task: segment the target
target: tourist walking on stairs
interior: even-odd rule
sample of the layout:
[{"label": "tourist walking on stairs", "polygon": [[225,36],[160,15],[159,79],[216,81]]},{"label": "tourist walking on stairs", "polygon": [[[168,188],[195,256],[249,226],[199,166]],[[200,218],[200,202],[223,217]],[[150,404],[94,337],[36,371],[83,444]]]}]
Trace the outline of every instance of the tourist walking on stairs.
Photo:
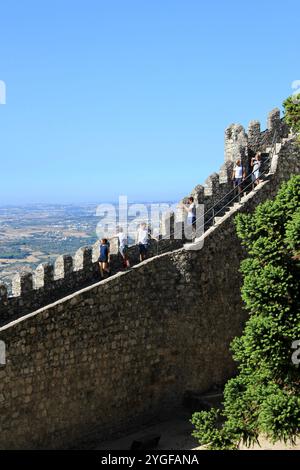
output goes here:
[{"label": "tourist walking on stairs", "polygon": [[235,189],[238,188],[238,193],[240,197],[242,190],[242,183],[246,176],[245,168],[244,167],[241,162],[241,159],[238,159],[235,164],[233,168],[232,180],[233,180],[234,187]]},{"label": "tourist walking on stairs", "polygon": [[118,238],[118,246],[120,255],[121,255],[123,267],[125,268],[129,268],[130,267],[130,263],[128,257],[128,240],[123,230],[123,227],[118,227],[118,230],[116,235],[110,238],[110,240]]},{"label": "tourist walking on stairs", "polygon": [[144,222],[142,223],[141,223],[137,231],[136,238],[136,242],[138,246],[139,250],[140,261],[141,261],[145,260],[148,252],[150,238],[154,239],[154,240],[158,241],[158,239],[152,236],[148,227],[146,223]]},{"label": "tourist walking on stairs", "polygon": [[259,151],[251,160],[252,174],[251,172],[252,182],[252,186],[253,190],[256,184],[257,186],[260,182],[260,178],[261,158],[261,154]]},{"label": "tourist walking on stairs", "polygon": [[108,274],[109,276],[110,272],[108,265],[109,261],[109,245],[108,240],[104,238],[105,239],[101,239],[100,246],[100,255],[98,259],[101,279],[104,279],[104,273]]},{"label": "tourist walking on stairs", "polygon": [[196,234],[196,224],[197,220],[196,215],[196,205],[194,201],[194,198],[192,196],[188,198],[188,203],[186,204],[182,204],[181,206],[187,213],[187,226],[192,229],[192,234],[191,238],[194,239]]}]

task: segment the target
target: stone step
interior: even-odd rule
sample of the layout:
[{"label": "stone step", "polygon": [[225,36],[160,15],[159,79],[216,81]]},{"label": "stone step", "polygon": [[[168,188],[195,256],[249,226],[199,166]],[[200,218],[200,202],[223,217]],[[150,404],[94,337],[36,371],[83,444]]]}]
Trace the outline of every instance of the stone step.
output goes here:
[{"label": "stone step", "polygon": [[215,216],[214,220],[216,224],[217,223],[224,218],[225,215],[229,213],[232,209],[236,209],[242,206],[243,205],[242,201],[241,203],[235,203],[232,205],[226,208],[226,211],[221,215]]},{"label": "stone step", "polygon": [[214,217],[222,217],[230,210],[231,206],[227,206],[217,211],[216,212],[214,215]]},{"label": "stone step", "polygon": [[[276,154],[279,153],[280,149],[281,151],[282,143],[276,143],[275,146],[275,152]],[[265,153],[270,153],[272,151],[273,147],[272,146],[268,146],[270,147],[267,147]]]},{"label": "stone step", "polygon": [[[240,202],[235,202],[230,205],[225,207],[216,214],[215,219],[220,219],[222,218],[229,212],[234,208],[237,208],[241,206],[243,204]],[[242,194],[241,196],[241,200],[243,198]],[[248,191],[247,194],[250,192],[252,191]]]}]

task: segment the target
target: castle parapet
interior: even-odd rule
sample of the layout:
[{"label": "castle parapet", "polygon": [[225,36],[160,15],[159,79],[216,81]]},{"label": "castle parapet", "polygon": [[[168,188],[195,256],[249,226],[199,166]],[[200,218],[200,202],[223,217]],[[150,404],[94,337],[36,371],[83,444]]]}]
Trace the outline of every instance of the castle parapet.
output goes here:
[{"label": "castle parapet", "polygon": [[73,257],[70,255],[61,255],[56,259],[54,267],[54,278],[57,279],[64,278],[70,275],[73,271]]},{"label": "castle parapet", "polygon": [[[16,318],[31,312],[91,284],[100,280],[98,263],[99,249],[99,242],[96,242],[93,247],[82,247],[72,256],[67,254],[58,257],[54,264],[44,263],[38,266],[33,273],[22,273],[15,276],[12,285],[12,296],[8,296],[6,287],[0,284],[0,324]],[[197,203],[204,205],[205,220],[211,217],[212,207],[216,210],[221,209],[232,196],[232,168],[236,160],[240,158],[245,166],[249,169],[249,160],[254,152],[264,150],[273,142],[275,130],[277,134],[277,142],[288,135],[290,129],[281,119],[279,109],[275,109],[268,115],[268,129],[261,132],[259,121],[251,121],[247,133],[241,124],[232,124],[225,130],[225,163],[221,166],[219,174],[214,172],[206,181],[204,186],[198,184],[191,193]],[[174,213],[171,214],[162,234],[160,242],[151,241],[148,256],[152,256],[179,248],[184,244],[183,229],[183,223],[186,213],[179,208],[174,220]],[[111,243],[111,261],[112,275],[122,269],[122,261],[118,253],[117,241]],[[139,262],[139,252],[137,246],[130,246],[128,251],[131,267]]]},{"label": "castle parapet", "polygon": [[219,186],[219,174],[215,173],[214,173],[208,177],[205,182],[204,191],[204,196],[211,196],[214,194],[218,192]]},{"label": "castle parapet", "polygon": [[86,247],[79,248],[75,254],[73,259],[74,271],[84,270],[85,271],[92,271],[93,269],[93,258],[92,260],[93,251],[92,247],[86,246]]},{"label": "castle parapet", "polygon": [[[224,162],[218,173],[214,173],[207,178],[204,185],[197,185],[191,193],[195,200],[199,204],[204,204],[205,220],[211,217],[211,212],[210,210],[213,206],[216,211],[232,199],[232,170],[236,161],[240,159],[248,175],[251,171],[250,161],[257,151],[265,152],[267,148],[273,143],[275,134],[277,142],[280,142],[282,138],[287,137],[289,133],[289,129],[282,119],[280,114],[280,110],[276,108],[269,113],[267,121],[267,130],[261,131],[261,123],[257,120],[250,121],[247,132],[241,124],[232,124],[227,127],[225,131],[225,149]],[[187,203],[187,197],[182,200]]]},{"label": "castle parapet", "polygon": [[227,161],[220,167],[219,174],[219,180],[220,186],[225,185],[231,182],[232,176],[232,174],[233,162],[229,161]]},{"label": "castle parapet", "polygon": [[248,137],[245,130],[243,126],[239,124],[231,124],[225,131],[225,162],[234,162],[239,159],[245,164],[247,160],[248,154]]},{"label": "castle parapet", "polygon": [[6,304],[8,299],[8,293],[6,285],[2,284],[0,284],[0,301],[1,303]]},{"label": "castle parapet", "polygon": [[[7,289],[5,285],[0,284],[0,325],[24,315],[55,301],[80,289],[100,281],[100,277],[98,261],[99,253],[99,241],[93,247],[88,246],[80,248],[73,256],[67,254],[59,256],[53,264],[49,263],[43,263],[39,265],[33,273],[24,273],[18,274],[13,278],[12,287],[12,296],[7,296]],[[183,246],[183,240],[175,240],[173,235],[170,239],[166,238],[158,244],[155,240],[150,242],[148,256],[150,257]],[[115,248],[111,254],[110,259],[110,266],[112,274],[116,273],[122,269],[122,261],[118,252],[118,245],[116,240]],[[128,251],[131,267],[139,262],[139,253],[137,245],[129,247]]]},{"label": "castle parapet", "polygon": [[48,263],[43,263],[38,266],[34,272],[33,276],[33,280],[34,288],[38,289],[53,283],[54,281],[54,267],[52,264]]},{"label": "castle parapet", "polygon": [[25,295],[32,292],[33,288],[33,277],[32,273],[19,273],[14,276],[14,277],[12,281],[12,293],[14,297]]},{"label": "castle parapet", "polygon": [[261,125],[259,121],[255,120],[251,121],[250,122],[248,128],[248,154],[251,159],[261,147],[262,141]]},{"label": "castle parapet", "polygon": [[280,134],[281,126],[281,122],[280,109],[276,108],[269,113],[267,123],[267,127],[269,131],[273,131],[274,132],[275,130],[279,132]]},{"label": "castle parapet", "polygon": [[197,185],[193,190],[191,193],[191,196],[194,197],[195,202],[199,204],[203,204],[205,196],[204,195],[205,191],[205,187],[202,185]]}]

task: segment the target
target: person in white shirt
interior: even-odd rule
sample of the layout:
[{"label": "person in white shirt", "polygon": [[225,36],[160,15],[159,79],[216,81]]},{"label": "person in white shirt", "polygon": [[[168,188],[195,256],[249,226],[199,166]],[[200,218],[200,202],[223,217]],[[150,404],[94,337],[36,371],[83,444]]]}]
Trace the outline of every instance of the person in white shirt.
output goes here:
[{"label": "person in white shirt", "polygon": [[123,266],[124,268],[128,268],[130,267],[130,263],[128,257],[128,240],[126,235],[124,234],[123,227],[118,227],[117,234],[109,239],[111,240],[117,238],[118,240],[119,253],[120,253],[123,262]]},{"label": "person in white shirt", "polygon": [[157,240],[155,237],[151,236],[150,230],[147,228],[147,224],[145,222],[141,223],[137,231],[136,237],[136,241],[139,248],[140,261],[142,261],[146,258],[149,246],[149,242],[150,238]]},{"label": "person in white shirt", "polygon": [[233,170],[232,178],[234,183],[234,188],[238,187],[238,190],[239,194],[241,193],[242,189],[241,184],[246,176],[246,173],[244,168],[242,164],[240,159],[238,159],[235,164]]},{"label": "person in white shirt", "polygon": [[196,230],[196,205],[193,197],[190,197],[189,196],[187,206],[186,204],[182,204],[181,206],[187,213],[187,225],[192,227],[193,237],[194,237]]},{"label": "person in white shirt", "polygon": [[255,156],[255,157],[251,159],[252,175],[251,174],[252,178],[253,190],[254,188],[254,186],[259,184],[260,182],[259,175],[260,177],[261,158],[261,154],[259,151]]}]

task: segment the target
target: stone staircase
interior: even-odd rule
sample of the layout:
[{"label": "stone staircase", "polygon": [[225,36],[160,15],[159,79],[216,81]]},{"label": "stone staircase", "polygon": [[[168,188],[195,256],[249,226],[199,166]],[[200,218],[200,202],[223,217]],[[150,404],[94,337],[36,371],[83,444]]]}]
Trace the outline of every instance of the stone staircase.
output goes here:
[{"label": "stone staircase", "polygon": [[272,146],[266,148],[265,153],[268,154],[268,169],[264,171],[261,176],[262,181],[253,189],[251,182],[251,177],[248,176],[247,187],[240,196],[237,194],[232,196],[232,201],[224,203],[224,206],[217,210],[216,215],[213,215],[209,220],[204,222],[204,229],[202,235],[196,238],[193,242],[184,244],[184,250],[198,250],[202,248],[204,240],[209,234],[213,230],[227,219],[240,212],[247,202],[255,196],[257,192],[261,190],[269,181],[271,176],[275,173],[277,165],[278,157],[283,145],[295,137],[290,134],[287,138],[283,138],[280,143],[276,143]]},{"label": "stone staircase", "polygon": [[[292,137],[280,117],[280,111],[276,109],[269,114],[267,129],[261,133],[259,121],[252,121],[249,125],[248,134],[241,125],[231,125],[225,132],[225,161],[218,173],[214,173],[208,177],[203,185],[197,185],[190,194],[199,205],[205,208],[205,212],[201,229],[197,233],[194,243],[188,242],[184,232],[184,216],[177,218],[177,214],[171,213],[165,221],[165,227],[158,241],[153,241],[149,248],[148,258],[153,259],[159,255],[183,248],[187,250],[199,250],[205,238],[213,230],[238,211],[242,210],[248,200],[260,190],[276,172],[277,164],[282,146]],[[43,263],[30,273],[18,273],[13,280],[11,292],[0,281],[0,326],[16,319],[87,287],[100,282],[98,261],[99,246],[97,242],[94,246],[86,246],[81,248],[73,255],[65,254],[58,257],[54,263]],[[251,155],[255,154],[258,150],[262,150],[262,171],[265,179],[253,191],[250,177],[240,199],[232,191],[232,165],[239,157],[246,168]],[[111,251],[111,274],[121,273],[120,261],[117,248]],[[131,246],[128,251],[131,266],[134,267],[140,263],[138,250],[137,246]]]}]

